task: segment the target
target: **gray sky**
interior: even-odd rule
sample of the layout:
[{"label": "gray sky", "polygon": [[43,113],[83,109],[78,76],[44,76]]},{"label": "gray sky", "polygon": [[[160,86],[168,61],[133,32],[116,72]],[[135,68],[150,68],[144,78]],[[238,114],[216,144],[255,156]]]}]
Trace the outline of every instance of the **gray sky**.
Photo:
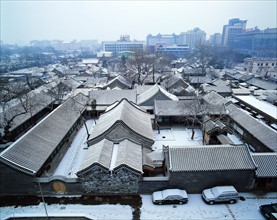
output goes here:
[{"label": "gray sky", "polygon": [[135,1],[128,0],[122,1],[111,0],[99,1],[70,1],[32,0],[28,1],[20,0],[16,1],[12,0],[0,0],[1,4],[1,40],[5,43],[9,43],[28,44],[30,40],[50,40],[57,39],[65,41],[87,39],[96,39],[100,42],[103,40],[117,40],[123,34],[129,34],[131,39],[144,40],[149,33],[155,35],[159,33],[165,34],[180,33],[198,27],[205,31],[208,36],[216,32],[222,33],[223,24],[227,24],[229,19],[234,18],[239,18],[243,20],[248,20],[247,28],[258,26],[261,29],[277,27],[276,0],[253,0],[213,1],[207,0],[201,1],[197,0],[191,1],[158,0],[152,1],[145,0]]}]

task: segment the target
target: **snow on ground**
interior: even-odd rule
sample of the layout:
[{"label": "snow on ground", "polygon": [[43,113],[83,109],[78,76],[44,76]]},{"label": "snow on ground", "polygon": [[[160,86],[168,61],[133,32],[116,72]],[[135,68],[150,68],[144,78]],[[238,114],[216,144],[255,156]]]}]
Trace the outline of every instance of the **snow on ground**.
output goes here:
[{"label": "snow on ground", "polygon": [[[131,207],[127,205],[81,205],[77,204],[63,205],[54,205],[46,205],[46,209],[49,217],[50,216],[85,216],[90,219],[96,220],[98,219],[105,220],[109,220],[113,219],[117,220],[132,219],[132,211],[133,211]],[[14,217],[35,216],[46,217],[46,214],[43,203],[38,204],[40,205],[35,206],[17,207],[18,208],[12,207],[0,207],[0,220]]]},{"label": "snow on ground", "polygon": [[203,145],[202,140],[202,133],[200,129],[194,129],[195,131],[194,139],[192,141],[191,137],[192,133],[192,129],[187,128],[183,126],[175,126],[173,127],[162,127],[160,128],[160,132],[159,134],[158,130],[153,130],[153,131],[155,142],[152,147],[152,150],[162,150],[162,146],[164,145],[175,146],[196,146]]},{"label": "snow on ground", "polygon": [[240,193],[247,199],[244,201],[238,201],[234,204],[221,204],[209,205],[204,202],[200,194],[189,194],[188,196],[189,200],[187,204],[181,205],[153,205],[151,195],[142,195],[141,220],[170,219],[178,220],[179,219],[185,220],[186,219],[193,220],[212,219],[216,219],[220,220],[224,219],[239,220],[261,220],[265,219],[259,210],[259,206],[265,204],[269,204],[273,202],[277,202],[277,193],[269,193],[265,196],[261,197],[257,197],[256,195],[249,193]]},{"label": "snow on ground", "polygon": [[[68,149],[62,160],[59,164],[53,176],[60,175],[70,178],[75,178],[77,177],[75,173],[77,172],[85,152],[84,147],[86,147],[87,134],[86,131],[84,124],[77,133],[71,145]],[[93,120],[87,120],[86,122],[89,132],[90,135],[95,125],[95,121]]]},{"label": "snow on ground", "polygon": [[[153,150],[161,151],[163,145],[176,146],[197,146],[202,145],[202,133],[200,129],[194,129],[195,131],[194,140],[191,139],[192,129],[186,128],[183,126],[176,126],[172,127],[160,127],[160,134],[157,130],[153,130],[154,137],[155,141],[154,145],[152,147]],[[68,149],[60,163],[55,171],[53,176],[57,176],[59,175],[64,176],[68,178],[77,178],[76,173],[79,168],[84,155],[86,151],[85,146],[86,148],[86,130],[84,124],[77,133],[71,145]],[[87,126],[90,134],[91,134],[95,126],[95,120],[91,119],[86,121]]]},{"label": "snow on ground", "polygon": [[[154,205],[152,202],[152,195],[141,195],[142,199],[142,204],[140,218],[142,220],[169,219],[176,220],[180,219],[185,220],[201,220],[205,219],[216,220],[263,220],[265,219],[259,210],[259,206],[265,204],[269,204],[277,201],[277,192],[271,192],[261,196],[251,193],[240,193],[247,199],[244,201],[239,200],[234,204],[223,204],[207,205],[202,199],[200,194],[188,194],[189,203],[182,205]],[[127,205],[118,205],[105,204],[101,205],[47,205],[46,208],[49,216],[87,216],[87,217],[95,220],[100,219],[107,220],[120,219],[132,219],[133,217],[132,213],[133,209]],[[11,206],[7,207],[0,207],[0,220],[9,218],[7,217],[26,216],[46,216],[43,203],[38,204],[40,205],[34,206],[18,207],[16,208]]]}]

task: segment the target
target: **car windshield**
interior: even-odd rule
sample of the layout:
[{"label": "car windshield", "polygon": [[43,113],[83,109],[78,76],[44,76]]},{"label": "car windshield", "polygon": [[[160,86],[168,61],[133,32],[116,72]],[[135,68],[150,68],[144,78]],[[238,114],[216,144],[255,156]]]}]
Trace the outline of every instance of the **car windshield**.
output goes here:
[{"label": "car windshield", "polygon": [[220,193],[217,187],[215,187],[211,189],[212,194],[216,197],[217,197],[221,194]]},{"label": "car windshield", "polygon": [[277,204],[273,204],[275,205],[272,205],[272,207],[276,212],[277,210]]}]

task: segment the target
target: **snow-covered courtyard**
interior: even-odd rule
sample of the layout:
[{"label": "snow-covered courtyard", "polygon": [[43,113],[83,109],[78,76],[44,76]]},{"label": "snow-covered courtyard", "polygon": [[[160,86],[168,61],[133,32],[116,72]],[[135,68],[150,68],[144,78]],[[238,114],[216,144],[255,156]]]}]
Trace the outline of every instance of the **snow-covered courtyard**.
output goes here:
[{"label": "snow-covered courtyard", "polygon": [[[140,208],[140,219],[143,220],[166,219],[178,220],[176,219],[188,220],[192,219],[199,220],[205,219],[230,220],[261,220],[265,219],[259,210],[259,206],[265,204],[269,204],[277,201],[277,192],[273,193],[261,194],[258,195],[250,193],[240,193],[247,199],[244,201],[239,201],[234,204],[223,204],[207,205],[202,199],[200,194],[189,194],[188,196],[189,200],[187,204],[181,205],[154,205],[151,199],[151,195],[141,195],[142,201],[142,205]],[[126,205],[113,205],[109,204],[97,205],[80,205],[76,204],[72,205],[46,205],[48,216],[84,216],[90,219],[112,220],[113,219],[133,219],[133,207]],[[43,203],[36,206],[16,207],[0,207],[0,219],[4,219],[22,216],[46,216],[46,214]]]}]

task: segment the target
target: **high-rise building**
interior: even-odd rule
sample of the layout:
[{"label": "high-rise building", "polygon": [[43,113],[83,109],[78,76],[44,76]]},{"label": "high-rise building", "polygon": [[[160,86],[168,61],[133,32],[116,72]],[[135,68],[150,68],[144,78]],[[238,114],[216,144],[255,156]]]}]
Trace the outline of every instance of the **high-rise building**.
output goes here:
[{"label": "high-rise building", "polygon": [[174,34],[160,34],[160,33],[156,35],[157,36],[149,34],[147,37],[147,49],[148,53],[155,53],[158,46],[159,47],[161,46],[159,45],[163,45],[165,47],[171,46],[174,45],[182,44],[182,41],[181,43],[179,35]]},{"label": "high-rise building", "polygon": [[196,48],[199,45],[205,43],[206,39],[206,33],[199,28],[197,27],[192,30],[190,30],[186,32],[182,32],[180,35],[180,40],[184,45],[188,45],[190,49]]},{"label": "high-rise building", "polygon": [[241,20],[238,18],[233,18],[235,19],[230,19],[228,25],[224,25],[223,27],[222,40],[222,45],[228,47],[232,47],[234,42],[235,35],[236,35],[243,32],[246,28],[247,20]]},{"label": "high-rise building", "polygon": [[142,52],[144,48],[144,44],[146,44],[142,41],[135,41],[137,40],[132,41],[130,40],[130,36],[128,35],[122,35],[118,41],[103,41],[102,43],[102,47],[104,51],[108,52],[112,52],[114,56],[116,56],[120,53],[119,52],[127,51],[138,52]]},{"label": "high-rise building", "polygon": [[245,32],[238,34],[234,37],[234,41],[232,47],[235,50],[242,53],[249,54],[253,56],[262,57],[277,57],[277,28],[269,28],[264,30],[260,30],[256,28],[255,29],[251,29],[245,30]]},{"label": "high-rise building", "polygon": [[217,46],[221,45],[222,41],[222,35],[219,33],[214,33],[214,34],[210,36],[209,43],[213,46]]}]

